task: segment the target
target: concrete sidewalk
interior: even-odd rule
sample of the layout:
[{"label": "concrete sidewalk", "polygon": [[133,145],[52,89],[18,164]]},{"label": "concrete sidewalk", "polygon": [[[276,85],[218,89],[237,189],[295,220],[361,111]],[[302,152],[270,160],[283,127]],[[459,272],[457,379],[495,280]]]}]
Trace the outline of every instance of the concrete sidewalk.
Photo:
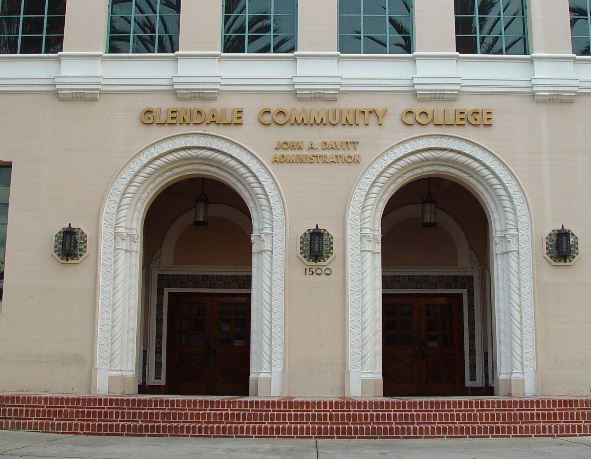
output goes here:
[{"label": "concrete sidewalk", "polygon": [[591,457],[591,437],[504,439],[385,440],[284,440],[175,438],[95,436],[64,435],[28,432],[0,431],[0,458],[92,458],[96,459],[205,458],[209,459],[262,458],[324,459],[333,458],[403,458],[452,459],[465,458],[471,459],[502,458],[563,458],[574,459]]}]

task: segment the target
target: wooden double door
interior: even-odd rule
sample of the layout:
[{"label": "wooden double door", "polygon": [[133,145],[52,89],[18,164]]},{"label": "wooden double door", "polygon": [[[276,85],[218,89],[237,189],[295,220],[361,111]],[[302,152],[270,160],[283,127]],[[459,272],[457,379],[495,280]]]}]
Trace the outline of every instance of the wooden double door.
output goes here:
[{"label": "wooden double door", "polygon": [[171,394],[232,395],[248,395],[249,387],[250,361],[250,294],[169,293],[168,300],[167,344],[167,392]]},{"label": "wooden double door", "polygon": [[464,385],[463,381],[464,367],[462,306],[462,297],[458,295],[417,296],[411,295],[385,294],[383,298],[382,324],[383,342],[382,368],[384,385],[384,396],[407,395],[459,395],[463,393]]}]

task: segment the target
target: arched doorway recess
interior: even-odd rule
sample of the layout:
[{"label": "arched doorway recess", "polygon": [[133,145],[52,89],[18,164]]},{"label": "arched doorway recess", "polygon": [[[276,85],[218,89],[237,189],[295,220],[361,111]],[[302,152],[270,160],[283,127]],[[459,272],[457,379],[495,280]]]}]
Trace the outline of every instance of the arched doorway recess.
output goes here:
[{"label": "arched doorway recess", "polygon": [[403,141],[389,149],[368,167],[354,191],[348,217],[349,301],[348,329],[349,335],[347,396],[373,396],[382,394],[381,327],[381,225],[384,208],[394,193],[405,184],[418,178],[434,175],[445,176],[459,181],[479,198],[488,216],[493,245],[491,249],[492,291],[495,326],[495,392],[500,395],[532,395],[536,393],[535,369],[536,371],[531,228],[530,213],[522,187],[510,169],[496,155],[477,144],[454,136],[428,135]]},{"label": "arched doorway recess", "polygon": [[118,174],[111,187],[105,201],[101,224],[99,298],[97,315],[96,360],[93,378],[96,393],[137,393],[139,296],[141,267],[140,254],[143,219],[149,205],[159,191],[175,180],[197,175],[211,177],[232,185],[248,206],[252,220],[252,296],[251,361],[250,393],[254,395],[281,395],[284,358],[285,208],[283,197],[274,178],[264,164],[251,152],[244,147],[226,138],[210,134],[183,134],[158,141],[139,152]]}]

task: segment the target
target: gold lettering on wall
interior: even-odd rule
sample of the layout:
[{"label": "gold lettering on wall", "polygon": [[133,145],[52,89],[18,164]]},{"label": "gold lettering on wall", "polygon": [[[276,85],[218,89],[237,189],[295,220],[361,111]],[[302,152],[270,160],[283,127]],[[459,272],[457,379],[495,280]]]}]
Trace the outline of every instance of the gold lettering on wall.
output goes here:
[{"label": "gold lettering on wall", "polygon": [[493,126],[493,110],[487,108],[479,109],[475,108],[471,109],[458,108],[454,109],[433,109],[421,108],[417,109],[409,108],[405,108],[401,113],[401,119],[403,123],[410,126],[415,124],[419,125],[452,126],[462,126],[466,125],[479,126]]},{"label": "gold lettering on wall", "polygon": [[234,125],[239,125],[243,124],[243,108],[238,107],[234,108],[223,108],[219,109],[215,108],[208,109],[200,108],[175,108],[173,107],[165,109],[160,108],[146,107],[140,111],[140,119],[143,124],[190,124],[197,125],[201,124]]}]

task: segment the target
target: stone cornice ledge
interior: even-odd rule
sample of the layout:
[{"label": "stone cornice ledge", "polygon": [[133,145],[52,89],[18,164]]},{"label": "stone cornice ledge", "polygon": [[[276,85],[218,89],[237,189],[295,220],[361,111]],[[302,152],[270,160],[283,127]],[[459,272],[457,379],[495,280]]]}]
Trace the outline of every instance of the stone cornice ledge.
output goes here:
[{"label": "stone cornice ledge", "polygon": [[66,101],[98,101],[100,92],[102,86],[101,63],[103,53],[99,52],[61,52],[57,54],[60,61],[60,74],[55,77],[55,83],[59,99]]},{"label": "stone cornice ledge", "polygon": [[570,103],[574,102],[576,95],[579,90],[580,83],[579,79],[575,77],[574,66],[576,56],[568,54],[562,55],[557,55],[533,54],[532,58],[534,66],[534,75],[532,78],[532,85],[536,102],[555,102]]},{"label": "stone cornice ledge", "polygon": [[438,53],[416,52],[413,54],[416,64],[416,73],[413,77],[413,81],[414,87],[418,100],[456,100],[460,91],[461,81],[461,76],[457,75],[457,60],[460,53]]},{"label": "stone cornice ledge", "polygon": [[173,86],[176,92],[178,99],[184,100],[188,99],[209,100],[216,100],[221,84],[222,80],[218,64],[221,53],[213,51],[211,52],[179,52],[175,53],[178,63],[178,74],[173,76]]},{"label": "stone cornice ledge", "polygon": [[296,92],[296,96],[298,100],[336,100],[342,84],[342,78],[338,73],[338,60],[341,54],[337,52],[320,53],[318,52],[295,52],[294,56],[296,60],[297,70],[297,74],[293,78],[294,88]]}]

